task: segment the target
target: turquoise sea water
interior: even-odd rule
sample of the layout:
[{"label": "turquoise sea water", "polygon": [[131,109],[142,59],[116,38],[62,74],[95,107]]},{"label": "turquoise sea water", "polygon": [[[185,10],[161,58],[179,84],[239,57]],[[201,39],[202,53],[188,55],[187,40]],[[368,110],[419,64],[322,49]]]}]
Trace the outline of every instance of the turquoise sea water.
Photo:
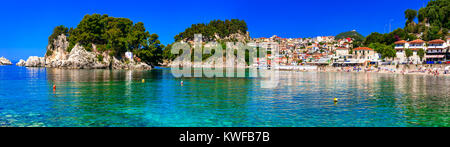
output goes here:
[{"label": "turquoise sea water", "polygon": [[[261,88],[261,78],[183,78],[184,86],[180,86],[181,79],[174,78],[169,69],[158,69],[150,71],[75,70],[69,70],[38,68],[29,68],[13,66],[0,66],[0,126],[19,126],[54,127],[65,126],[78,127],[82,126],[103,127],[123,126],[130,127],[140,126],[149,127],[303,127],[316,126],[320,127],[381,126],[385,127],[398,126],[444,126],[449,127],[450,117],[448,102],[450,98],[450,78],[444,77],[381,74],[371,73],[347,73],[281,72],[279,85],[275,88],[269,89]],[[334,97],[340,98],[338,103],[333,102]],[[56,91],[52,87],[53,83],[57,86]],[[140,82],[145,78],[145,83]]]}]

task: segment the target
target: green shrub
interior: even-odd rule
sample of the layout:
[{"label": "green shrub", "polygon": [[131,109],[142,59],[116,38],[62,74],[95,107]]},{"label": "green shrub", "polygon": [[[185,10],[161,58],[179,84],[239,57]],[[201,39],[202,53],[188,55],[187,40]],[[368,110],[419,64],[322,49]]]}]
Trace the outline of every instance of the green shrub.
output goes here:
[{"label": "green shrub", "polygon": [[53,51],[51,50],[47,50],[46,55],[47,56],[51,56],[53,53]]},{"label": "green shrub", "polygon": [[97,55],[98,62],[99,61],[103,61],[103,57],[104,59],[103,55]]}]

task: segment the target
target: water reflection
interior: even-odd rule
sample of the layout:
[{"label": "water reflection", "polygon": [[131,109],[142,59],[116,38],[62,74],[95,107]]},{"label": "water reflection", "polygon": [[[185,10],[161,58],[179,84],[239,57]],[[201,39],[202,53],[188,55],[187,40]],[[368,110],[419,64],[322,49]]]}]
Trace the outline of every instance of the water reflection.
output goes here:
[{"label": "water reflection", "polygon": [[[8,67],[7,71],[0,67],[0,125],[5,126],[170,126],[185,126],[189,127],[206,126],[229,126],[256,127],[265,126],[270,127],[279,126],[284,127],[301,126],[449,126],[449,114],[448,107],[450,78],[413,75],[401,75],[366,73],[336,73],[292,72],[280,71],[280,83],[273,89],[261,88],[261,79],[257,78],[174,78],[168,69],[145,71],[97,70],[68,70],[56,69],[16,68]],[[333,103],[333,98],[339,98],[339,103]],[[57,86],[56,90],[51,89],[53,84]],[[184,86],[180,85],[180,80],[184,80]]]}]

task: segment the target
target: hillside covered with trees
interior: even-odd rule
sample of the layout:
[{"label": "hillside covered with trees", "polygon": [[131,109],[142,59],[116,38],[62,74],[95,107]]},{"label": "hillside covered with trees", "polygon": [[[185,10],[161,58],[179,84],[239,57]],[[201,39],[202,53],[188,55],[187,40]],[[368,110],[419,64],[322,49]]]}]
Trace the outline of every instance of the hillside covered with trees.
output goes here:
[{"label": "hillside covered with trees", "polygon": [[[69,46],[66,50],[70,51],[76,44],[83,46],[87,51],[104,52],[108,52],[110,56],[119,57],[123,57],[125,52],[130,51],[145,62],[152,65],[156,65],[161,62],[164,45],[161,45],[160,41],[158,40],[159,36],[155,34],[151,34],[147,31],[142,22],[134,23],[129,18],[117,18],[108,16],[108,15],[93,14],[91,15],[85,15],[76,28],[68,28],[64,26],[58,26],[54,29],[53,33],[49,38],[49,45],[52,45],[52,43],[59,35],[63,34],[68,37]],[[93,45],[97,46],[95,51]]]},{"label": "hillside covered with trees", "polygon": [[175,41],[188,40],[193,40],[195,34],[202,34],[204,42],[205,41],[212,41],[217,39],[215,35],[218,35],[218,37],[223,38],[229,37],[230,35],[235,34],[244,34],[247,32],[248,28],[246,23],[244,20],[232,19],[230,20],[224,20],[226,21],[218,20],[214,20],[209,23],[205,24],[204,23],[194,24],[183,32],[180,33],[174,37]]},{"label": "hillside covered with trees", "polygon": [[[445,40],[448,35],[450,24],[450,0],[431,0],[426,7],[419,9],[419,11],[411,9],[408,9],[404,11],[406,22],[404,28],[398,28],[392,32],[383,34],[376,32],[372,33],[365,38],[363,44],[365,46],[373,47],[377,52],[381,53],[383,57],[395,57],[394,42],[401,40],[411,41],[417,39],[421,39],[427,41],[429,41],[437,39],[441,39]],[[424,50],[419,50],[420,54],[423,54]],[[417,17],[418,23],[414,21]]]},{"label": "hillside covered with trees", "polygon": [[353,38],[351,39],[357,40],[361,40],[361,42],[364,38],[364,36],[354,30],[353,31],[343,32],[335,36],[337,37],[334,38],[338,39]]},{"label": "hillside covered with trees", "polygon": [[[226,48],[225,41],[247,41],[247,39],[250,39],[247,32],[248,28],[246,23],[244,20],[232,19],[230,20],[224,20],[226,21],[218,20],[214,20],[207,24],[201,23],[197,24],[193,24],[183,32],[180,33],[174,37],[175,42],[182,41],[194,41],[194,34],[202,34],[203,42],[216,41],[221,44],[224,49]],[[170,61],[175,59],[177,55],[171,54],[171,43],[163,50],[163,59]],[[210,57],[214,53],[214,49],[211,54],[203,55],[203,59]]]},{"label": "hillside covered with trees", "polygon": [[351,31],[345,32],[339,33],[341,34],[336,35],[335,39],[339,39],[352,38],[353,42],[352,41],[352,45],[354,48],[359,47],[361,46],[364,39],[364,36],[357,32],[358,31],[353,30]]}]

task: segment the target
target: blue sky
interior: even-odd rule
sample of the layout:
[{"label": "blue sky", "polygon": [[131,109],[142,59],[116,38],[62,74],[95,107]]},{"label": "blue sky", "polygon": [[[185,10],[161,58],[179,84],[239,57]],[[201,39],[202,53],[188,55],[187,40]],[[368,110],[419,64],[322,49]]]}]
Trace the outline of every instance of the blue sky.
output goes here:
[{"label": "blue sky", "polygon": [[247,22],[251,37],[269,37],[273,35],[284,37],[307,37],[335,35],[341,32],[355,30],[366,36],[373,32],[389,32],[389,22],[393,29],[404,26],[404,11],[409,8],[417,10],[427,4],[428,0],[305,0],[247,0],[194,0],[188,1],[166,0],[128,0],[124,1],[106,0],[46,0],[34,1],[14,0],[14,1],[0,1],[0,40],[0,56],[4,56],[12,60],[25,59],[29,56],[44,56],[48,38],[55,26],[62,25],[75,28],[84,15],[93,13],[106,14],[110,16],[130,18],[134,22],[143,22],[150,33],[158,34],[163,44],[173,43],[174,36],[192,24],[206,22],[216,19],[242,19]]}]

